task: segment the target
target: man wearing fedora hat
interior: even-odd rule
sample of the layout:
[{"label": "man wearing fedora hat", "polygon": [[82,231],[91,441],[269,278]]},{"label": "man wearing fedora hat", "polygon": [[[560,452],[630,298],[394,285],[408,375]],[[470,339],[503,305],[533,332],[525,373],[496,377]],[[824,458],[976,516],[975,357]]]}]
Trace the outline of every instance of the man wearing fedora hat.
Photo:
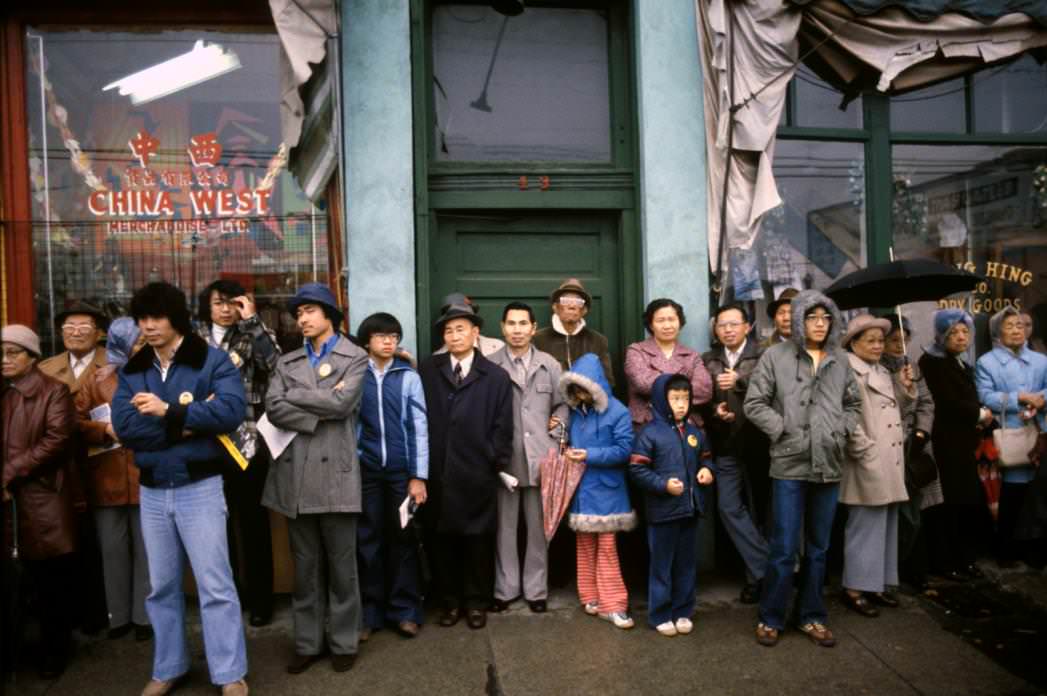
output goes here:
[{"label": "man wearing fedora hat", "polygon": [[765,349],[780,342],[788,340],[792,335],[791,314],[792,299],[800,292],[793,288],[786,288],[779,294],[778,298],[767,305],[767,316],[771,321],[774,328],[774,332],[760,343],[760,348]]},{"label": "man wearing fedora hat", "polygon": [[533,341],[535,348],[552,355],[560,364],[563,370],[570,370],[574,360],[587,353],[593,353],[598,356],[610,385],[614,388],[615,380],[610,359],[608,341],[605,336],[587,326],[584,318],[592,305],[592,298],[578,278],[567,278],[549,295],[553,314],[550,326],[538,330]]},{"label": "man wearing fedora hat", "polygon": [[[475,314],[479,314],[479,307],[471,298],[460,292],[455,292],[447,295],[443,300],[440,311],[441,316],[445,313],[451,305],[468,305]],[[475,346],[484,357],[489,357],[504,347],[505,343],[500,339],[479,334]],[[434,354],[447,353],[447,347],[443,342],[443,336],[434,336],[434,340],[440,342],[440,346],[435,350]]]},{"label": "man wearing fedora hat", "polygon": [[[99,344],[108,327],[108,318],[101,309],[87,302],[77,301],[55,316],[55,324],[61,335],[64,351],[39,363],[39,371],[67,385],[75,401],[84,385],[90,384],[107,363],[105,351]],[[109,622],[104,590],[104,576],[94,514],[81,515],[77,530],[80,539],[78,557],[80,581],[76,584],[77,618],[83,631],[93,634]],[[86,511],[87,500],[82,481],[87,478],[84,472],[88,465],[85,444],[78,430],[75,437],[69,442],[70,454],[76,459],[70,477],[74,500],[79,511]],[[110,631],[121,627],[109,625]]]},{"label": "man wearing fedora hat", "polygon": [[430,470],[426,517],[435,541],[434,558],[437,579],[444,606],[439,624],[448,628],[458,622],[464,604],[469,628],[480,629],[486,624],[486,608],[491,604],[494,579],[494,541],[497,522],[497,493],[500,472],[509,471],[513,442],[513,399],[510,375],[482,355],[475,347],[483,321],[468,304],[451,304],[436,322],[434,331],[443,337],[447,353],[434,355],[422,362],[419,369],[429,413]]}]

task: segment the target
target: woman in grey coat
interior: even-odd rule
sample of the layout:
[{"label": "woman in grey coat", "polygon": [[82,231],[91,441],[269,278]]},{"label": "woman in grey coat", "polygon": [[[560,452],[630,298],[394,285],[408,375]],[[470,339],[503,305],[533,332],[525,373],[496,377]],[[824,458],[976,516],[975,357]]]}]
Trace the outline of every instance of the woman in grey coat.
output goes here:
[{"label": "woman in grey coat", "polygon": [[849,437],[841,487],[840,502],[848,506],[845,539],[842,600],[847,607],[864,616],[874,617],[880,614],[873,604],[895,608],[899,601],[885,589],[898,583],[898,504],[908,500],[905,484],[904,451],[905,439],[900,410],[916,397],[910,366],[893,375],[880,362],[890,321],[862,314],[850,321],[843,343],[849,352],[848,358],[855,375],[862,401],[861,418]]}]

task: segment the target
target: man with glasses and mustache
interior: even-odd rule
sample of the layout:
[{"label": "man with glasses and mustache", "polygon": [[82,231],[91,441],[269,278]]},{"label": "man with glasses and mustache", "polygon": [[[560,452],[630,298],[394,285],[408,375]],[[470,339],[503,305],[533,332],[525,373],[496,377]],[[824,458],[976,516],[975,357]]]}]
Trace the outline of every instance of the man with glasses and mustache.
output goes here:
[{"label": "man with glasses and mustache", "polygon": [[584,318],[592,305],[592,297],[577,278],[568,278],[551,294],[550,299],[553,314],[550,326],[540,329],[535,335],[533,341],[534,347],[553,356],[560,363],[562,370],[570,370],[574,360],[588,352],[598,355],[609,383],[614,388],[615,380],[611,364],[607,337],[587,326]]},{"label": "man with glasses and mustache", "polygon": [[[96,374],[106,366],[106,353],[99,345],[108,327],[108,319],[102,310],[86,302],[78,301],[56,316],[55,321],[60,331],[64,351],[39,363],[39,371],[67,385],[75,401],[83,387],[95,379]],[[85,633],[94,634],[108,623],[108,614],[105,600],[102,562],[93,515],[82,514],[77,527],[79,542],[78,562],[81,579],[75,586],[77,620]],[[79,512],[85,512],[87,504],[82,482],[85,477],[83,471],[88,465],[85,446],[79,432],[70,443],[71,453],[75,458],[75,464],[70,472],[74,501]],[[110,631],[120,627],[110,626]],[[109,637],[118,637],[111,632]]]},{"label": "man with glasses and mustache", "polygon": [[836,641],[828,626],[822,592],[825,576],[826,556],[839,490],[844,452],[861,412],[861,397],[848,358],[839,344],[842,327],[841,314],[831,299],[816,290],[803,290],[792,300],[792,339],[767,348],[754,370],[744,402],[744,415],[770,438],[773,519],[769,553],[761,592],[756,639],[760,645],[775,646],[785,625],[793,582],[794,562],[804,533],[804,550],[796,606],[797,628],[819,646],[832,647]]}]

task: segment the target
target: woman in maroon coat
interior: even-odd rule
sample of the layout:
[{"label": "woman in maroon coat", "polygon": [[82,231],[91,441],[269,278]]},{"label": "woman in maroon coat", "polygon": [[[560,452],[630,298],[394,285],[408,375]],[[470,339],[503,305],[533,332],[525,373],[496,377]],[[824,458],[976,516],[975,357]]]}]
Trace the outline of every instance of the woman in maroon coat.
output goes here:
[{"label": "woman in maroon coat", "polygon": [[[68,387],[40,372],[35,365],[40,357],[40,340],[30,328],[19,325],[9,325],[2,328],[2,371],[4,384],[0,404],[0,422],[3,459],[3,504],[17,507],[17,541],[19,553],[39,597],[43,652],[40,671],[43,678],[55,678],[64,671],[70,647],[72,609],[68,604],[72,593],[68,583],[75,573],[75,520],[69,475],[73,465],[71,445],[76,427],[74,407]],[[15,542],[12,515],[6,515],[5,542],[9,548]]]}]

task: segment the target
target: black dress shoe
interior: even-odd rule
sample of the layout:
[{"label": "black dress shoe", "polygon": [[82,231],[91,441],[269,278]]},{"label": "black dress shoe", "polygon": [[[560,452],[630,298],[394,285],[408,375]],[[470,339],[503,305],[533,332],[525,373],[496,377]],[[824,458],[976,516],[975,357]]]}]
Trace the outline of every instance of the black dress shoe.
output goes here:
[{"label": "black dress shoe", "polygon": [[953,582],[965,582],[970,578],[956,570],[949,570],[941,573],[940,577]]},{"label": "black dress shoe", "polygon": [[445,608],[442,613],[438,621],[439,625],[443,627],[450,627],[456,625],[460,618],[460,610],[457,608]]},{"label": "black dress shoe", "polygon": [[291,661],[286,668],[287,673],[294,675],[300,674],[304,672],[323,657],[323,654],[307,655],[295,654]]},{"label": "black dress shoe", "polygon": [[117,640],[128,634],[132,629],[133,626],[130,622],[117,627],[109,629],[106,636],[108,640]]},{"label": "black dress shoe", "polygon": [[257,612],[251,611],[249,618],[249,624],[253,627],[260,627],[268,625],[272,619],[272,612]]},{"label": "black dress shoe", "polygon": [[870,593],[869,598],[873,603],[884,607],[893,608],[897,608],[900,604],[895,595],[887,591],[880,593]]},{"label": "black dress shoe", "polygon": [[879,612],[863,594],[856,597],[845,591],[841,593],[841,600],[846,607],[865,617],[872,618],[879,616]]},{"label": "black dress shoe", "polygon": [[962,572],[972,579],[982,579],[985,577],[983,572],[975,564],[971,564],[962,570]]},{"label": "black dress shoe", "polygon": [[134,637],[136,642],[144,642],[153,639],[154,635],[154,631],[151,625],[148,624],[142,625],[135,624],[135,630]]},{"label": "black dress shoe", "polygon": [[482,629],[486,624],[486,612],[481,609],[469,609],[466,616],[467,624],[471,629]]},{"label": "black dress shoe", "polygon": [[743,604],[751,605],[758,603],[760,593],[758,585],[753,583],[747,583],[743,586],[738,600]]},{"label": "black dress shoe", "polygon": [[331,657],[332,667],[335,672],[345,672],[350,670],[353,666],[356,660],[357,654],[333,654]]},{"label": "black dress shoe", "polygon": [[43,656],[39,669],[39,675],[41,679],[48,680],[58,679],[64,672],[67,665],[67,659],[64,655],[56,653],[50,653]]},{"label": "black dress shoe", "polygon": [[493,613],[501,613],[509,609],[510,605],[519,599],[519,596],[507,600],[503,600],[495,598],[491,604],[488,610]]},{"label": "black dress shoe", "polygon": [[532,613],[545,613],[547,610],[547,600],[528,600],[528,605]]}]

